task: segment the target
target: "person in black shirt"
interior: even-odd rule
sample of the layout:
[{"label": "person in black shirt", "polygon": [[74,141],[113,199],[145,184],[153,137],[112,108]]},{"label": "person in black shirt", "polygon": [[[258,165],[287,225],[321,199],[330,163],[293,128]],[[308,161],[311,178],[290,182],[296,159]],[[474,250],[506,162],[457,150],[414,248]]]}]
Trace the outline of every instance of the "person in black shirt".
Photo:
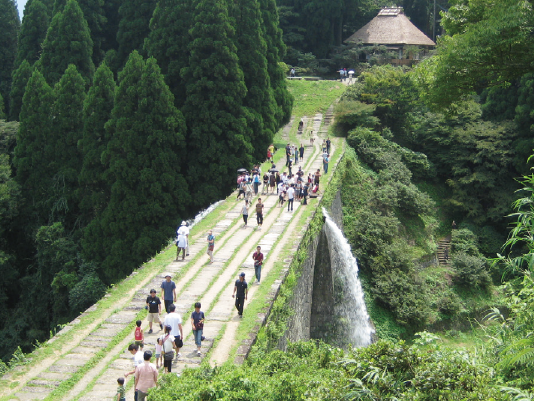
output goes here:
[{"label": "person in black shirt", "polygon": [[248,285],[245,279],[245,274],[243,271],[240,275],[238,280],[236,280],[234,290],[232,296],[236,298],[235,305],[238,311],[238,314],[241,318],[243,314],[244,301],[247,300],[248,289]]},{"label": "person in black shirt", "polygon": [[148,314],[149,330],[148,334],[151,334],[153,330],[152,329],[153,322],[158,322],[160,326],[160,329],[163,329],[162,323],[160,319],[161,309],[161,303],[160,298],[156,296],[156,290],[151,288],[150,292],[150,296],[148,296],[146,302],[148,310]]}]

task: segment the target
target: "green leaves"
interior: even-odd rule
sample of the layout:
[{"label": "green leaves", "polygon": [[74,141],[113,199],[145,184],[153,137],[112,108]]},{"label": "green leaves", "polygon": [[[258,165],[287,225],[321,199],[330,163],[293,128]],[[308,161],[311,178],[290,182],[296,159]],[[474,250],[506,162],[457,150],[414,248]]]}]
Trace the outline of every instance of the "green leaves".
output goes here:
[{"label": "green leaves", "polygon": [[86,85],[90,84],[92,80],[95,68],[92,60],[93,46],[93,42],[91,38],[89,28],[83,14],[76,0],[68,0],[67,4],[62,12],[58,12],[53,18],[42,46],[43,48],[40,62],[43,74],[49,84],[56,84],[70,64],[75,65],[78,71],[84,78]]},{"label": "green leaves", "polygon": [[531,33],[534,15],[531,3],[523,0],[482,1],[478,0],[466,1],[455,1],[450,11],[444,15],[444,25],[452,36],[444,36],[438,41],[437,54],[434,58],[426,60],[416,67],[428,104],[434,107],[448,106],[474,91],[490,86],[506,84],[530,71],[533,62],[534,38]]}]

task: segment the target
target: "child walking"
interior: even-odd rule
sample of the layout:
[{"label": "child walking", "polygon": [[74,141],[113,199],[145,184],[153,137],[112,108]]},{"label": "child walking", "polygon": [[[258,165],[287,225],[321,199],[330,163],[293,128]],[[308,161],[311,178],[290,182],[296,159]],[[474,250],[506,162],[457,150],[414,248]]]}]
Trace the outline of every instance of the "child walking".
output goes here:
[{"label": "child walking", "polygon": [[162,339],[158,337],[155,349],[156,364],[156,368],[159,369],[160,366],[163,366],[162,359]]},{"label": "child walking", "polygon": [[210,262],[208,263],[212,264],[213,263],[213,259],[214,243],[215,237],[213,234],[212,230],[209,230],[209,232],[207,238],[208,244],[207,253],[210,258]]},{"label": "child walking", "polygon": [[117,391],[116,397],[116,401],[125,401],[125,390],[124,385],[125,379],[121,377],[117,379],[118,386]]},{"label": "child walking", "polygon": [[144,334],[142,329],[141,328],[142,321],[140,320],[136,321],[136,327],[134,332],[134,336],[135,344],[139,346],[140,349],[143,349],[144,345]]}]

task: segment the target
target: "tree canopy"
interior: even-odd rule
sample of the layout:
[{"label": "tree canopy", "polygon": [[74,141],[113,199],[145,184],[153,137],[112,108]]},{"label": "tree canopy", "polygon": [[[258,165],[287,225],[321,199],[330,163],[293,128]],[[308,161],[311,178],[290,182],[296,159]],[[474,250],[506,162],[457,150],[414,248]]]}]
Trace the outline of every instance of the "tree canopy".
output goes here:
[{"label": "tree canopy", "polygon": [[[11,83],[11,78],[18,46],[18,36],[20,28],[20,21],[15,0],[0,0],[0,83],[0,94],[6,103],[8,101]],[[9,111],[9,104],[6,110]]]},{"label": "tree canopy", "polygon": [[425,88],[424,93],[429,104],[436,106],[446,106],[460,99],[471,91],[479,91],[488,86],[505,85],[531,71],[534,58],[534,37],[531,32],[534,21],[531,2],[521,0],[483,1],[469,0],[456,0],[444,19],[444,27],[452,36],[445,35],[438,41],[437,55],[424,61],[418,68],[420,84]]},{"label": "tree canopy", "polygon": [[63,10],[54,15],[43,44],[43,50],[40,61],[40,65],[45,79],[51,84],[57,83],[65,71],[70,64],[75,65],[78,71],[83,77],[87,85],[91,82],[94,72],[94,65],[92,58],[93,44],[88,26],[85,20],[83,13],[76,0],[68,0]]}]

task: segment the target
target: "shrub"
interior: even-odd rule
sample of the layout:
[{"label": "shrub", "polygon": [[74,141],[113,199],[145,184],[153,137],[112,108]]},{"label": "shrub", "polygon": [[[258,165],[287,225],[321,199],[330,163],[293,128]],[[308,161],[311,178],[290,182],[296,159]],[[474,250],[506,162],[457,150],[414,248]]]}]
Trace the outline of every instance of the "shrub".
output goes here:
[{"label": "shrub", "polygon": [[490,287],[492,282],[488,269],[486,261],[484,258],[470,255],[464,252],[456,252],[451,256],[452,264],[456,274],[453,279],[456,284],[470,288],[475,288],[485,290],[487,291]]}]

